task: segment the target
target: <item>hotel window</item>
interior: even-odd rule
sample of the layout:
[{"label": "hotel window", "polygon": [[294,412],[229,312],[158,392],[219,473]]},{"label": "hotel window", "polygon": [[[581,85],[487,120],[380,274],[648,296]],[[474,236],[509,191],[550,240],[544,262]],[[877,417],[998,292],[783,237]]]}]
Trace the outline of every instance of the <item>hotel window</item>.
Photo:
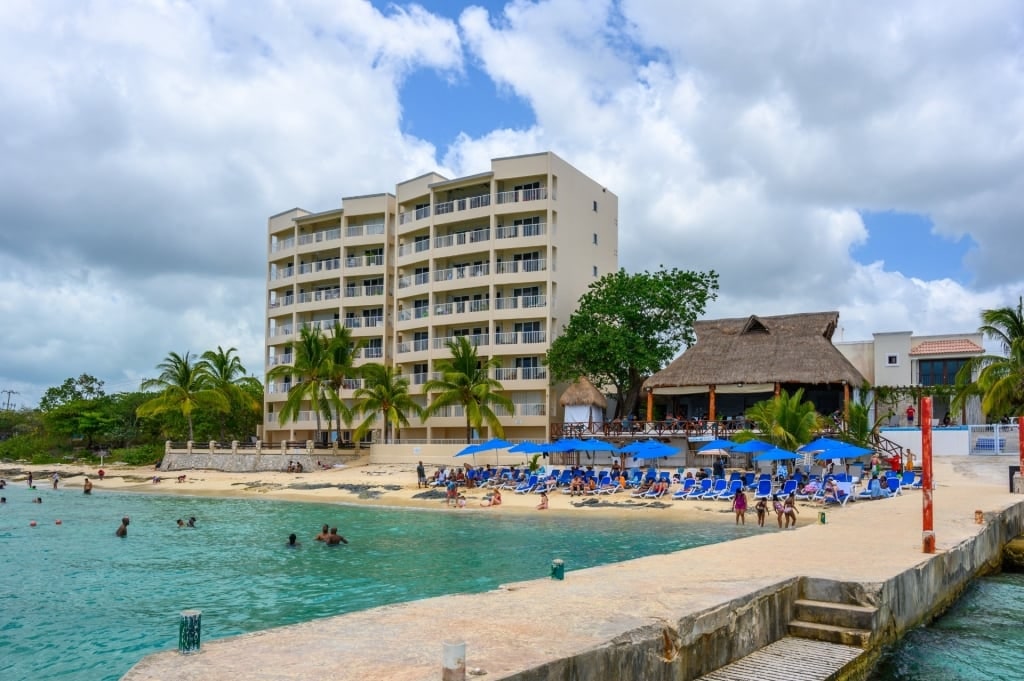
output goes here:
[{"label": "hotel window", "polygon": [[597,266],[593,266],[593,277],[598,277],[598,268]]},{"label": "hotel window", "polygon": [[894,367],[899,365],[898,356],[897,354],[890,354],[886,356],[886,366]]},{"label": "hotel window", "polygon": [[597,233],[593,233],[593,243],[594,245],[598,245],[598,235]]},{"label": "hotel window", "polygon": [[967,361],[963,359],[936,359],[934,360],[919,360],[918,364],[919,370],[919,384],[924,386],[941,385],[954,385],[957,374]]},{"label": "hotel window", "polygon": [[595,199],[593,202],[593,212],[598,212],[598,203]]}]

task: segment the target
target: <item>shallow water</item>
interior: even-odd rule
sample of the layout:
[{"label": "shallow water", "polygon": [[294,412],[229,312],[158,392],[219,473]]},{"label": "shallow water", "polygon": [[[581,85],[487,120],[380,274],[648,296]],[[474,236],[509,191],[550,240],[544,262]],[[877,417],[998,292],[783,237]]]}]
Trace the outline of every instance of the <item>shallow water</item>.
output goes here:
[{"label": "shallow water", "polygon": [[[116,680],[147,653],[176,648],[180,610],[201,609],[203,641],[387,604],[458,592],[481,592],[509,582],[548,577],[552,558],[564,558],[568,571],[658,553],[664,553],[754,534],[757,526],[681,523],[650,510],[619,519],[573,514],[503,515],[499,509],[476,512],[385,509],[338,505],[96,492],[89,497],[74,489],[28,491],[20,482],[1,492],[9,500],[0,513],[0,679]],[[331,523],[351,544],[330,548],[312,540],[322,523]],[[119,540],[113,534],[122,515],[130,515],[129,537]],[[178,529],[175,519],[197,517],[196,529]],[[297,533],[302,545],[297,551],[284,546],[288,533]],[[29,503],[36,495],[44,499],[42,506]]]},{"label": "shallow water", "polygon": [[881,658],[870,681],[1017,681],[1024,678],[1024,624],[1021,619],[1024,608],[1024,574],[1004,574],[975,581],[953,607],[931,625],[915,629]]}]

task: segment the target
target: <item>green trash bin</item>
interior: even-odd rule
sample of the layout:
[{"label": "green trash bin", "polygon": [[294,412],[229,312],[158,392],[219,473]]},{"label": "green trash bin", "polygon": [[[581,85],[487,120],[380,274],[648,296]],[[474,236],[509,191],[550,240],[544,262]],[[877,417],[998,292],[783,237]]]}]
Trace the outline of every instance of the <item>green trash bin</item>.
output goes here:
[{"label": "green trash bin", "polygon": [[179,631],[179,641],[178,648],[180,653],[185,654],[197,653],[200,651],[201,639],[201,610],[186,610],[181,612]]},{"label": "green trash bin", "polygon": [[551,567],[551,579],[564,580],[564,576],[565,570],[564,561],[560,559],[553,559]]},{"label": "green trash bin", "polygon": [[818,513],[818,519],[820,524],[826,524],[827,519],[826,512],[822,511]]}]

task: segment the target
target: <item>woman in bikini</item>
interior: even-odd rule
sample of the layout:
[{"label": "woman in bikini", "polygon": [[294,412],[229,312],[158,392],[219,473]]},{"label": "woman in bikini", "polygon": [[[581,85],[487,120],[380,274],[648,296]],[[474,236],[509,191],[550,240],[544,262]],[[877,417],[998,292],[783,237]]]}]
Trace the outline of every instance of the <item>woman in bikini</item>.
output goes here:
[{"label": "woman in bikini", "polygon": [[747,498],[743,490],[739,488],[734,497],[732,507],[736,515],[736,524],[745,524],[745,515],[747,508]]}]

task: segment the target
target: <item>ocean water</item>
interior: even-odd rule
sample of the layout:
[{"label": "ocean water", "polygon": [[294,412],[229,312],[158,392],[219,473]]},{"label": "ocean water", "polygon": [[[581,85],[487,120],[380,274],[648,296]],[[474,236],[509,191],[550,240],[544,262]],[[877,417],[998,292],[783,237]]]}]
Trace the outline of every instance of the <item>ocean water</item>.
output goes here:
[{"label": "ocean water", "polygon": [[881,658],[872,677],[872,681],[1017,681],[1024,678],[1024,574],[1004,574],[976,580],[946,613],[930,625],[913,630]]},{"label": "ocean water", "polygon": [[[501,514],[501,510],[401,510],[342,505],[108,493],[98,490],[88,497],[76,489],[30,491],[20,482],[0,492],[9,500],[0,510],[0,680],[46,679],[96,681],[116,680],[146,654],[176,647],[180,611],[193,608],[202,610],[202,641],[394,603],[459,592],[481,592],[509,582],[548,577],[552,558],[562,558],[572,570],[747,536],[759,530],[756,526],[682,523],[652,509],[618,520],[586,513]],[[350,544],[330,548],[312,540],[324,522],[336,526]],[[131,517],[128,538],[113,535],[123,515]],[[178,529],[176,519],[196,516],[196,529]],[[297,533],[301,548],[285,548],[287,535]],[[43,497],[42,506],[30,503],[35,496]]]}]

